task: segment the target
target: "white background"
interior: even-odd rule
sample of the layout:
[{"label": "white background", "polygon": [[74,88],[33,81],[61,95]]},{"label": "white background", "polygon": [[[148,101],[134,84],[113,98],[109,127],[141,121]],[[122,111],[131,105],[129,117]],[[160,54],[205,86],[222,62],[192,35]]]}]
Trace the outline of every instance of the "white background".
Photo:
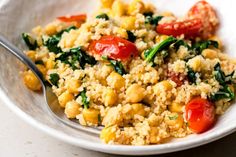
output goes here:
[{"label": "white background", "polygon": [[[79,148],[65,143],[53,138],[46,134],[34,128],[22,120],[12,112],[0,101],[0,137],[0,157],[111,157],[115,156],[91,151]],[[213,157],[236,157],[236,133],[235,133],[222,139],[207,145],[192,149],[175,153],[160,155],[158,157],[172,157],[170,156],[179,157]]]}]

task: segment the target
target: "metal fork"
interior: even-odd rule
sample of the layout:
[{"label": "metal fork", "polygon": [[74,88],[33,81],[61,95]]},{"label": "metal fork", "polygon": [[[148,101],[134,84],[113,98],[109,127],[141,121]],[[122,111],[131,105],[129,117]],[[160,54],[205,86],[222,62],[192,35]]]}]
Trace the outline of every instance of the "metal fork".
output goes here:
[{"label": "metal fork", "polygon": [[54,93],[52,91],[51,87],[47,86],[45,82],[44,83],[44,78],[42,74],[37,67],[25,54],[9,41],[4,37],[1,34],[0,37],[0,45],[1,45],[17,58],[29,68],[37,77],[39,79],[42,86],[43,91],[46,104],[47,107],[46,108],[50,114],[58,120],[67,125],[73,128],[81,130],[89,133],[96,134],[100,134],[100,131],[102,127],[89,127],[83,126],[78,123],[74,120],[69,120],[65,115],[62,108],[61,108],[59,104],[58,99]]}]

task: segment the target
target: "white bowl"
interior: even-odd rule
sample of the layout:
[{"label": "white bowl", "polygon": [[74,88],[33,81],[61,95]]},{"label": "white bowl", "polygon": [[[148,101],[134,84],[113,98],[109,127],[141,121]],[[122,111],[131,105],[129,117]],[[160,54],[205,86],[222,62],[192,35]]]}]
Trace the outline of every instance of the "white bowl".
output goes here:
[{"label": "white bowl", "polygon": [[[30,91],[23,85],[21,77],[19,74],[19,63],[13,56],[8,54],[4,49],[0,48],[1,53],[0,56],[0,96],[8,107],[14,111],[18,116],[34,126],[54,137],[77,146],[92,150],[116,154],[137,155],[158,154],[183,150],[205,144],[218,139],[231,133],[236,130],[236,107],[234,103],[224,115],[219,118],[216,125],[209,131],[199,135],[192,135],[185,138],[177,139],[169,143],[159,145],[141,146],[109,145],[101,143],[98,137],[94,135],[70,128],[62,124],[52,117],[46,111],[45,103],[41,93],[35,93]],[[40,24],[45,24],[57,16],[70,13],[85,12],[89,12],[98,6],[98,0],[57,0],[57,3],[53,0],[46,1],[36,0],[32,1],[24,0],[17,1],[11,0],[0,0],[0,32],[20,48],[25,49],[20,36],[22,32],[27,32],[33,27]],[[234,42],[236,41],[236,24],[234,18],[236,11],[233,6],[236,6],[236,1],[232,0],[225,1],[219,0],[211,0],[210,2],[217,10],[221,23],[219,34],[225,43],[227,52],[232,56],[236,57],[236,47]],[[193,0],[151,0],[160,10],[167,10],[172,11],[178,15],[182,15],[197,1]]]}]

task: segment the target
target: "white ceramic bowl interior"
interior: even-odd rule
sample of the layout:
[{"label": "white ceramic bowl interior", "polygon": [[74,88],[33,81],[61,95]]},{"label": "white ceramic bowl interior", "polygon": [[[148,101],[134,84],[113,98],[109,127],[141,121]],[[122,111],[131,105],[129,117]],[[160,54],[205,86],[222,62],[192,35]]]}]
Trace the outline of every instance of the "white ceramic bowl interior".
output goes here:
[{"label": "white ceramic bowl interior", "polygon": [[[29,123],[54,137],[77,146],[93,150],[110,153],[119,154],[141,155],[148,154],[158,154],[191,148],[213,141],[231,133],[236,130],[236,107],[234,103],[224,115],[219,118],[214,128],[207,132],[199,135],[192,135],[185,138],[173,140],[172,142],[160,145],[142,146],[107,145],[101,143],[98,137],[94,135],[70,128],[57,121],[46,112],[45,102],[41,93],[35,93],[30,91],[23,85],[21,77],[19,73],[20,69],[19,62],[11,55],[7,53],[4,49],[0,48],[0,95],[4,102],[10,108],[19,116]],[[13,0],[0,0],[0,33],[6,36],[11,41],[21,49],[25,49],[24,45],[21,39],[21,32],[29,32],[35,25],[44,25],[53,20],[56,16],[65,15],[71,13],[88,13],[94,10],[99,4],[99,0],[50,0],[42,2],[41,0],[36,0],[32,1],[26,0],[21,0],[17,1]],[[208,0],[217,10],[221,24],[218,33],[223,40],[228,54],[232,56],[236,57],[236,47],[235,43],[236,39],[236,24],[234,19],[236,14],[236,11],[233,6],[236,6],[236,1],[232,0],[225,1],[217,0]],[[197,1],[193,0],[149,0],[152,2],[161,10],[173,11],[176,15],[182,15]]]}]

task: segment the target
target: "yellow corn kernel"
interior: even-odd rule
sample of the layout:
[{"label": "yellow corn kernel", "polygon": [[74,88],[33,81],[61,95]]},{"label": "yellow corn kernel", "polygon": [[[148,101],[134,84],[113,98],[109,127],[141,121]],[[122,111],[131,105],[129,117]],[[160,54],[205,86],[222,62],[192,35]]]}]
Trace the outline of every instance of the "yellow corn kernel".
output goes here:
[{"label": "yellow corn kernel", "polygon": [[110,106],[114,105],[117,101],[117,96],[116,92],[112,89],[109,88],[104,92],[103,99],[105,106]]},{"label": "yellow corn kernel", "polygon": [[182,114],[175,113],[171,113],[171,114],[166,116],[165,119],[166,124],[169,125],[170,128],[174,130],[178,130],[178,129],[182,128],[184,122]]},{"label": "yellow corn kernel", "polygon": [[38,64],[36,65],[40,72],[45,76],[47,72],[47,70],[44,65]]},{"label": "yellow corn kernel", "polygon": [[114,1],[115,0],[100,0],[102,5],[102,7],[107,8],[111,8]]},{"label": "yellow corn kernel", "polygon": [[71,93],[78,93],[78,89],[81,85],[81,84],[80,80],[74,79],[68,79],[67,81],[66,79],[66,84],[67,90]]},{"label": "yellow corn kernel", "polygon": [[157,127],[150,127],[150,133],[149,140],[151,144],[155,144],[160,142],[161,139],[160,138],[159,136],[158,138],[159,130]]},{"label": "yellow corn kernel", "polygon": [[111,87],[117,89],[119,89],[125,86],[125,80],[121,75],[116,72],[113,71],[107,78],[107,84]]},{"label": "yellow corn kernel", "polygon": [[78,102],[74,101],[71,101],[67,103],[65,107],[65,113],[68,119],[69,118],[76,118],[76,117],[80,112],[80,104],[79,106]]},{"label": "yellow corn kernel", "polygon": [[117,33],[119,36],[125,39],[128,39],[128,35],[126,30],[122,28],[118,28]]},{"label": "yellow corn kernel", "polygon": [[90,109],[85,109],[82,111],[83,117],[87,123],[88,123],[92,124],[97,125],[99,121],[98,120],[99,114],[100,114],[99,110],[88,108]]},{"label": "yellow corn kernel", "polygon": [[51,59],[47,59],[46,63],[45,64],[46,67],[49,71],[49,69],[53,69],[55,65],[55,61],[54,61]]},{"label": "yellow corn kernel", "polygon": [[29,70],[25,72],[23,76],[23,80],[25,85],[30,89],[34,91],[37,91],[41,89],[41,84],[39,80],[38,79],[31,70]]},{"label": "yellow corn kernel", "polygon": [[202,51],[202,55],[206,58],[213,59],[218,58],[218,56],[217,51],[216,51],[212,49],[205,49]]},{"label": "yellow corn kernel", "polygon": [[146,111],[144,109],[144,105],[140,103],[134,103],[136,104],[132,104],[132,109],[133,115],[137,115],[136,114],[144,117],[146,115]]},{"label": "yellow corn kernel", "polygon": [[121,25],[120,26],[125,29],[127,30],[131,30],[135,29],[135,24],[136,18],[133,16],[124,16],[122,17],[121,18]]},{"label": "yellow corn kernel", "polygon": [[218,42],[218,46],[220,50],[221,49],[223,48],[222,40],[217,36],[213,36],[209,39],[217,42]]},{"label": "yellow corn kernel", "polygon": [[145,96],[145,90],[141,85],[137,84],[132,84],[131,86],[127,88],[126,93],[126,98],[129,102],[133,103],[140,102]]},{"label": "yellow corn kernel", "polygon": [[169,37],[170,36],[164,35],[158,35],[157,37],[156,35],[155,41],[156,43],[160,43]]},{"label": "yellow corn kernel", "polygon": [[183,110],[183,104],[178,103],[174,102],[173,101],[169,107],[168,105],[169,110],[172,112],[182,113],[183,112],[182,108]]},{"label": "yellow corn kernel", "polygon": [[113,126],[104,127],[101,132],[100,137],[100,139],[106,143],[109,143],[107,142],[111,141],[115,140],[116,136],[116,131],[118,130],[117,126],[113,125]]},{"label": "yellow corn kernel", "polygon": [[160,82],[155,85],[154,84],[153,90],[155,94],[159,95],[161,91],[165,90],[163,91],[169,91],[173,89],[173,85],[171,84],[169,80],[164,80]]},{"label": "yellow corn kernel", "polygon": [[125,7],[126,7],[124,3],[120,0],[115,0],[113,4],[112,5],[112,14],[115,16],[123,16],[125,13]]},{"label": "yellow corn kernel", "polygon": [[36,59],[35,54],[36,56],[36,51],[30,50],[26,52],[26,55],[34,62]]},{"label": "yellow corn kernel", "polygon": [[143,0],[134,0],[129,4],[128,11],[129,16],[130,15],[134,15],[138,13],[143,13],[145,10],[145,6],[143,2],[141,1]]},{"label": "yellow corn kernel", "polygon": [[58,99],[60,106],[64,108],[66,106],[67,102],[68,102],[74,99],[74,95],[70,93],[67,91],[65,91],[65,92],[61,94],[58,98]]},{"label": "yellow corn kernel", "polygon": [[202,63],[202,57],[201,56],[197,56],[193,58],[188,61],[188,65],[191,66],[189,67],[193,69],[193,71],[197,72],[201,71],[202,67],[201,69]]},{"label": "yellow corn kernel", "polygon": [[57,26],[53,23],[48,23],[50,24],[46,25],[44,30],[46,34],[50,36],[51,35],[53,35],[57,33]]}]

